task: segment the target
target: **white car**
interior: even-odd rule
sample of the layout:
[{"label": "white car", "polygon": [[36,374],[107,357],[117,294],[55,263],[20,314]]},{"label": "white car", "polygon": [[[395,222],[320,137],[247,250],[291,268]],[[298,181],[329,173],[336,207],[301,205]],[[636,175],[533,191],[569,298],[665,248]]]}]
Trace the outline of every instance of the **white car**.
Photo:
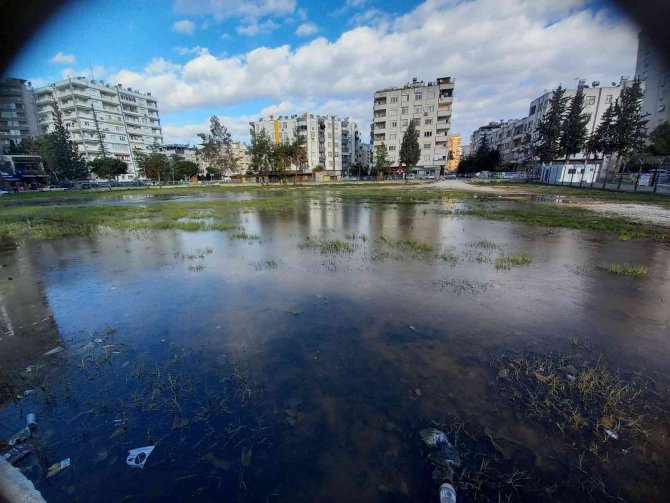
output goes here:
[{"label": "white car", "polygon": [[426,179],[431,180],[435,180],[435,176],[432,174],[428,174],[430,175],[427,175]]}]

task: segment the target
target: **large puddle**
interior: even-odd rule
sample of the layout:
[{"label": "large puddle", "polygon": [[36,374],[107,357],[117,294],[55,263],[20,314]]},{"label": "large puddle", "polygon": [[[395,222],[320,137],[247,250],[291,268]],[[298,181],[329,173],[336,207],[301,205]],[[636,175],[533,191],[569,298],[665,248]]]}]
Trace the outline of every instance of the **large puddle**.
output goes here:
[{"label": "large puddle", "polygon": [[[250,211],[237,216],[248,237],[227,232],[102,233],[92,238],[25,242],[20,248],[0,253],[0,353],[5,367],[23,369],[21,386],[33,392],[0,407],[0,439],[6,439],[25,426],[25,414],[35,412],[38,424],[30,440],[34,453],[17,463],[49,501],[241,500],[246,501],[437,501],[437,485],[419,431],[436,421],[446,428],[459,423],[473,441],[457,440],[463,469],[477,470],[467,462],[486,452],[508,471],[496,475],[502,500],[592,499],[664,500],[670,490],[667,409],[645,410],[647,434],[634,439],[596,436],[592,444],[580,446],[500,393],[495,358],[502,354],[572,353],[578,361],[599,361],[649,384],[659,400],[668,398],[670,255],[667,244],[621,241],[601,234],[462,218],[433,211],[450,205],[372,205],[363,203],[305,200],[281,212]],[[632,262],[649,268],[644,279],[611,275],[597,268],[611,262]],[[156,445],[142,469],[128,467],[125,457],[130,449]],[[497,260],[509,254],[530,254],[533,263],[505,269]],[[47,479],[49,466],[68,457],[72,465]],[[467,502],[478,490],[456,486]],[[480,497],[498,501],[489,487]],[[57,346],[65,351],[42,356]]]}]

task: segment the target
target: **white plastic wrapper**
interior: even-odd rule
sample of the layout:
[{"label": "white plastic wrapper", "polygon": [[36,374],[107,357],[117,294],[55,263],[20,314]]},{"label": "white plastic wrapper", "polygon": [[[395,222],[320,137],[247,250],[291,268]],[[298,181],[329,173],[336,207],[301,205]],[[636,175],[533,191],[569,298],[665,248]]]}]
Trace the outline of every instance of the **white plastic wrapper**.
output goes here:
[{"label": "white plastic wrapper", "polygon": [[130,466],[136,468],[143,468],[149,456],[155,448],[155,445],[134,449],[129,451],[126,462]]}]

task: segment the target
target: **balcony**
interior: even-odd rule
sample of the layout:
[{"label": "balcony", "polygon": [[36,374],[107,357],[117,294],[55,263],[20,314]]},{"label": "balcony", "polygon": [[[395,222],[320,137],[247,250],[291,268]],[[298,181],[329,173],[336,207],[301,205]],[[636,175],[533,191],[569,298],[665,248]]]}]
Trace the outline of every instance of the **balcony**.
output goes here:
[{"label": "balcony", "polygon": [[386,97],[382,97],[384,98],[375,98],[374,102],[374,106],[386,105],[387,102]]}]

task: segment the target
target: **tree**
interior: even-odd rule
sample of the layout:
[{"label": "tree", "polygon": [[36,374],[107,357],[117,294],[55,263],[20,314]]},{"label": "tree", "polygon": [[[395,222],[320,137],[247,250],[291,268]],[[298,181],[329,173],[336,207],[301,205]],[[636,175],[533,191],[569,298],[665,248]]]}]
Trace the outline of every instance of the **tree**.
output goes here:
[{"label": "tree", "polygon": [[560,154],[560,140],[563,122],[563,117],[568,99],[565,95],[565,89],[560,86],[552,92],[552,96],[549,101],[549,109],[538,123],[537,128],[538,138],[535,152],[537,156],[542,163],[551,163]]},{"label": "tree", "polygon": [[586,142],[586,147],[587,155],[592,153],[595,157],[599,152],[604,156],[613,154],[615,150],[614,143],[614,131],[616,118],[614,104],[610,104],[603,114],[600,122],[596,129]]},{"label": "tree", "polygon": [[571,101],[568,107],[563,124],[559,144],[560,154],[565,155],[567,164],[570,156],[573,156],[582,151],[588,135],[586,126],[589,120],[589,116],[583,113],[584,107],[584,93],[580,87]]},{"label": "tree", "polygon": [[457,169],[459,173],[476,173],[482,171],[492,171],[498,168],[500,161],[500,155],[498,150],[490,148],[487,136],[482,136],[479,141],[477,148],[473,154],[463,159],[459,164]]},{"label": "tree", "polygon": [[114,157],[99,157],[89,163],[92,172],[96,174],[98,177],[106,179],[111,179],[127,173],[128,166],[126,162]]},{"label": "tree", "polygon": [[30,141],[30,138],[26,138],[21,141],[17,143],[14,140],[10,140],[9,146],[4,149],[6,155],[15,155],[26,154],[26,155],[31,153],[26,145],[26,140]]},{"label": "tree", "polygon": [[210,117],[210,134],[202,133],[198,134],[202,141],[202,148],[199,153],[207,165],[209,171],[222,175],[235,172],[237,167],[237,160],[234,155],[232,149],[232,137],[226,126],[222,125],[217,115]]},{"label": "tree", "polygon": [[408,175],[410,170],[416,166],[420,159],[421,152],[418,139],[419,137],[419,133],[416,129],[414,121],[410,121],[409,125],[403,136],[400,149],[400,164],[407,166]]},{"label": "tree", "polygon": [[158,151],[158,147],[155,143],[150,152],[148,153],[137,150],[135,152],[135,156],[139,170],[146,178],[158,180],[159,184],[171,175],[171,168],[168,156]]},{"label": "tree", "polygon": [[195,162],[184,160],[177,160],[172,166],[172,170],[174,174],[175,179],[189,179],[195,176],[199,173],[199,166]]},{"label": "tree", "polygon": [[375,151],[374,170],[375,174],[378,176],[386,172],[391,165],[391,163],[388,157],[388,151],[387,147],[383,141],[381,144],[375,147],[376,153]]},{"label": "tree", "polygon": [[256,172],[262,174],[267,173],[272,168],[274,159],[274,144],[267,132],[263,128],[258,132],[253,132],[251,139],[251,143],[248,149],[248,153],[251,160],[252,169]]},{"label": "tree", "polygon": [[74,180],[88,177],[89,173],[86,163],[74,142],[70,140],[69,132],[63,122],[62,114],[56,99],[52,103],[52,114],[54,122],[54,131],[46,135],[50,144],[48,151],[51,158],[50,164],[55,173],[59,178],[67,180]]},{"label": "tree", "polygon": [[670,155],[670,122],[665,122],[654,129],[649,136],[649,145],[648,150],[652,155],[659,156],[665,156]]},{"label": "tree", "polygon": [[628,157],[638,150],[643,150],[643,145],[647,136],[646,131],[646,125],[647,121],[641,116],[641,107],[644,94],[640,78],[635,78],[630,86],[623,87],[619,97],[614,106],[614,111],[616,119],[613,129],[613,145],[615,153],[617,153],[617,167],[620,161]]}]

